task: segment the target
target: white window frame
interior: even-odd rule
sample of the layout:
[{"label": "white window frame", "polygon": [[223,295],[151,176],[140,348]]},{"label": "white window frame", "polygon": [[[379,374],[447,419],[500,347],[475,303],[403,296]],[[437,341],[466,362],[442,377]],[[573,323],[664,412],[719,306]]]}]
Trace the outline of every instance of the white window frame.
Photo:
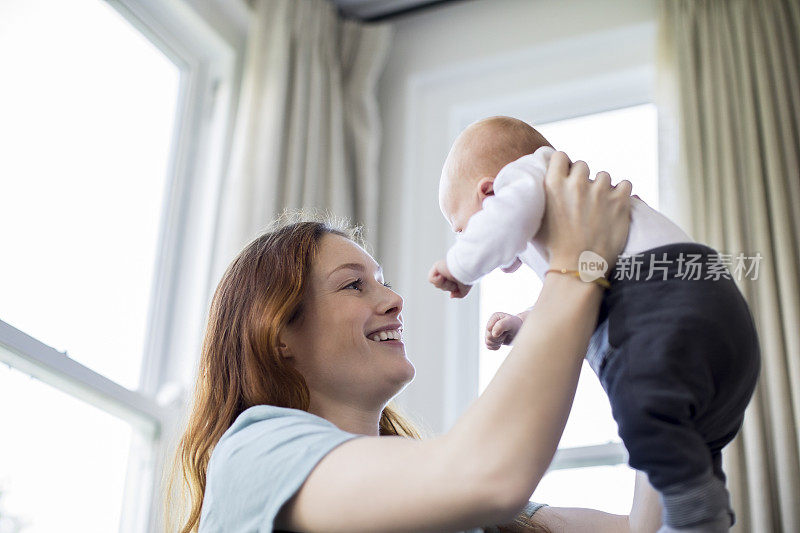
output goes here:
[{"label": "white window frame", "polygon": [[133,431],[119,532],[154,531],[161,528],[161,474],[168,465],[195,374],[206,310],[210,295],[210,262],[223,172],[227,164],[246,41],[249,10],[243,0],[106,0],[181,69],[175,123],[160,224],[156,261],[147,320],[147,328],[139,389],[132,391],[0,320],[0,362],[130,423]]}]

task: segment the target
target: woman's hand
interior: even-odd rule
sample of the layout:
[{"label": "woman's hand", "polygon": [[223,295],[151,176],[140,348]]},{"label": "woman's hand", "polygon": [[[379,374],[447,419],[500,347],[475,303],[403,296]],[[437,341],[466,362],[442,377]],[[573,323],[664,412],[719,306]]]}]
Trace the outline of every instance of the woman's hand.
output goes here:
[{"label": "woman's hand", "polygon": [[542,229],[539,237],[548,250],[551,268],[577,269],[579,255],[587,250],[598,254],[608,262],[610,270],[615,263],[626,242],[630,223],[630,182],[624,180],[612,188],[609,173],[599,172],[594,180],[589,180],[589,169],[585,162],[579,161],[572,164],[564,152],[556,152],[551,157],[545,178],[546,206]]},{"label": "woman's hand", "polygon": [[572,531],[590,531],[594,533],[656,533],[662,525],[660,498],[658,492],[651,486],[645,473],[637,470],[632,508],[629,515],[617,515],[591,509],[575,508],[543,507],[530,516],[520,513],[513,524],[507,524],[496,528],[497,533],[510,532],[508,533]]}]

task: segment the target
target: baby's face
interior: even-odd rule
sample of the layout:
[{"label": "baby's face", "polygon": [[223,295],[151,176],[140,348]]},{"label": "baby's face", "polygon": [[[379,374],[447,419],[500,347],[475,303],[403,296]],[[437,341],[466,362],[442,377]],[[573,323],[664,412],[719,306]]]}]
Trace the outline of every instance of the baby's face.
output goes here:
[{"label": "baby's face", "polygon": [[480,194],[466,183],[459,183],[457,179],[449,179],[445,176],[440,183],[440,208],[444,216],[450,225],[454,232],[459,233],[465,229],[470,218],[476,213],[482,209],[482,198]]}]

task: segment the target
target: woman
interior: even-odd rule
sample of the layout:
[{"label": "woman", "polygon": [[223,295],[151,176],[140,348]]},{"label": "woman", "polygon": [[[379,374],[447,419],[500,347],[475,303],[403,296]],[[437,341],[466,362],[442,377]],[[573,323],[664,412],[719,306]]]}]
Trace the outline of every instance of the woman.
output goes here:
[{"label": "woman", "polygon": [[[513,522],[549,466],[567,418],[587,343],[596,321],[602,289],[567,275],[547,275],[538,301],[518,335],[513,349],[486,390],[445,435],[423,440],[388,403],[415,376],[402,344],[402,298],[385,284],[379,265],[348,234],[317,222],[302,222],[282,227],[255,240],[232,262],[213,298],[190,422],[178,449],[191,499],[191,509],[182,531],[270,531],[274,528],[298,531],[458,531]],[[628,236],[630,183],[611,188],[607,173],[590,182],[588,168],[582,161],[571,165],[564,153],[555,154],[545,180],[548,205],[543,228],[553,268],[574,268],[580,253],[590,248],[612,263]],[[591,524],[592,531],[625,531],[629,519],[586,510],[543,509],[533,519],[545,526],[577,528]]]}]

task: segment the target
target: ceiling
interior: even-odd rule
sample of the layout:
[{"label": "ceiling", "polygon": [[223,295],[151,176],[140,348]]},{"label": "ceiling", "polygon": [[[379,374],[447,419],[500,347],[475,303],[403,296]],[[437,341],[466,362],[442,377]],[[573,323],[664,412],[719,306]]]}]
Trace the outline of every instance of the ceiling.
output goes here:
[{"label": "ceiling", "polygon": [[348,17],[363,20],[374,20],[385,19],[420,10],[437,5],[457,1],[455,0],[330,0],[337,5],[342,14]]}]

